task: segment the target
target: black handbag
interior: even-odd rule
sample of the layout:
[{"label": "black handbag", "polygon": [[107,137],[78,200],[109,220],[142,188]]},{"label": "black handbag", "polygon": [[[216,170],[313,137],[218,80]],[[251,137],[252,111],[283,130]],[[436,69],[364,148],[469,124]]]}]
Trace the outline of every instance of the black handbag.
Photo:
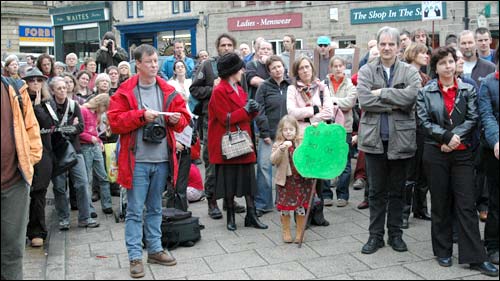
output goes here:
[{"label": "black handbag", "polygon": [[252,141],[250,137],[246,131],[242,131],[237,124],[237,132],[230,132],[230,118],[231,114],[229,112],[227,115],[226,128],[227,130],[225,135],[223,135],[221,144],[223,159],[227,160],[246,155],[253,152],[253,145]]},{"label": "black handbag", "polygon": [[52,174],[53,177],[57,176],[65,172],[77,164],[78,160],[77,159],[77,154],[75,149],[73,145],[69,140],[65,140],[61,145],[56,146],[53,150],[55,157],[54,166]]}]

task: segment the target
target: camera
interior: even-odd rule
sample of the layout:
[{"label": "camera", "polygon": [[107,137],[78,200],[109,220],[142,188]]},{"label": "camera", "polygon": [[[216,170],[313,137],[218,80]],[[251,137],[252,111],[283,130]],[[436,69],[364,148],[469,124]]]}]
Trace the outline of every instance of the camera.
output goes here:
[{"label": "camera", "polygon": [[106,47],[110,52],[112,50],[113,42],[112,40],[109,40],[106,46]]},{"label": "camera", "polygon": [[158,123],[154,122],[155,123],[148,123],[143,129],[143,141],[153,143],[161,143],[166,136],[166,130],[164,126]]}]

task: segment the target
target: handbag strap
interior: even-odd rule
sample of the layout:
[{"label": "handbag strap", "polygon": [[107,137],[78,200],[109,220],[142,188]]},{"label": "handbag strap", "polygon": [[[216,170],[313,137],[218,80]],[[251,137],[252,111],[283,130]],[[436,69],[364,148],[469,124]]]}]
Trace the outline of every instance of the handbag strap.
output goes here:
[{"label": "handbag strap", "polygon": [[229,134],[230,134],[230,121],[231,113],[227,113],[226,124],[226,133]]}]

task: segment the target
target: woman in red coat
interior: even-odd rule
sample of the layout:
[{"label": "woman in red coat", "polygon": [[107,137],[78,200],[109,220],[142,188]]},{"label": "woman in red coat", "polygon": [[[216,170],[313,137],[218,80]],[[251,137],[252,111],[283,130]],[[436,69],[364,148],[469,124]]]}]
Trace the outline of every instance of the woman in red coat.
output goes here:
[{"label": "woman in red coat", "polygon": [[254,205],[254,195],[257,191],[254,165],[256,161],[255,151],[229,160],[224,159],[221,146],[222,138],[226,132],[226,125],[227,115],[230,114],[229,122],[231,132],[238,131],[237,126],[251,136],[251,120],[258,115],[259,105],[254,99],[247,100],[247,94],[237,83],[241,80],[244,64],[237,54],[229,53],[220,58],[217,65],[217,69],[221,80],[219,84],[214,87],[209,104],[208,145],[210,163],[215,164],[216,182],[216,199],[225,198],[227,202],[227,229],[231,231],[236,230],[234,206],[234,196],[245,196],[247,208],[247,214],[245,218],[245,227],[252,226],[261,229],[267,229],[267,225],[262,224],[257,217]]}]

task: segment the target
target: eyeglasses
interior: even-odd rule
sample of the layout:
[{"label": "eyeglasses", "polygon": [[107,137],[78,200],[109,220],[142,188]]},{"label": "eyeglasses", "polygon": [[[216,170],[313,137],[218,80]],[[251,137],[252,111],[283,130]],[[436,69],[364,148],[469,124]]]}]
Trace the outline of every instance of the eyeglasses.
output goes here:
[{"label": "eyeglasses", "polygon": [[319,47],[326,47],[329,45],[325,44],[318,44]]},{"label": "eyeglasses", "polygon": [[28,83],[36,82],[35,81],[39,83],[45,82],[44,81],[44,79],[40,78],[32,78],[34,79],[30,79],[29,78]]}]

